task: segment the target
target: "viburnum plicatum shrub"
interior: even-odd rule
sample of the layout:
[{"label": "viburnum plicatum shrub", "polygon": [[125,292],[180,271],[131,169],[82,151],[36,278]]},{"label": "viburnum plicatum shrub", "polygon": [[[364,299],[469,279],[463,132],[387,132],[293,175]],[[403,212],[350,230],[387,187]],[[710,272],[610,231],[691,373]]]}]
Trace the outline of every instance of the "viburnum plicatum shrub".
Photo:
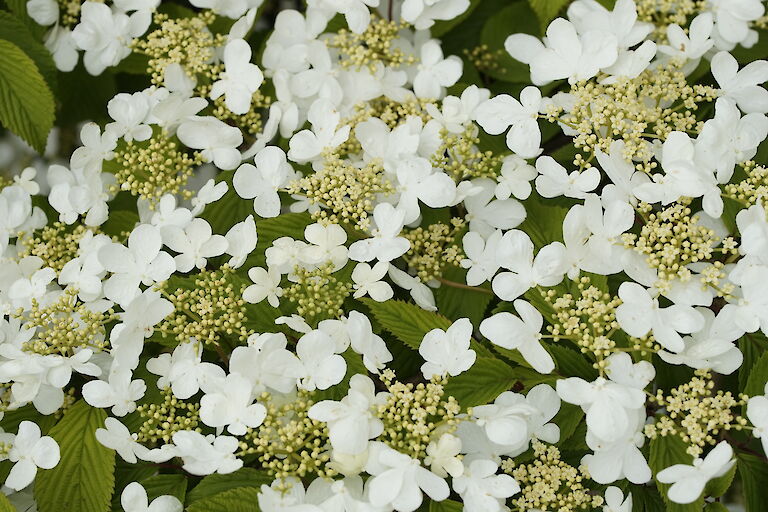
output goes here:
[{"label": "viburnum plicatum shrub", "polygon": [[764,511],[768,508],[768,142],[768,62],[767,7],[762,0],[315,0],[290,5],[274,0],[191,0],[190,5],[156,0],[4,0],[0,16],[0,166],[6,171],[0,191],[0,512],[457,512],[689,512]]}]

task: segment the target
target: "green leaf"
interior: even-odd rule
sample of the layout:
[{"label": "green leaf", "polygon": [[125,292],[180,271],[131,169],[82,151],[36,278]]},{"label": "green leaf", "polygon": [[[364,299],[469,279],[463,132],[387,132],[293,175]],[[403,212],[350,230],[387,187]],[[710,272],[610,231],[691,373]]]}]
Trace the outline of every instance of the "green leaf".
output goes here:
[{"label": "green leaf", "polygon": [[447,318],[437,313],[424,310],[417,305],[398,300],[389,300],[385,302],[379,302],[365,298],[360,301],[368,306],[376,319],[385,329],[411,348],[418,350],[424,335],[433,329],[440,329],[445,330],[449,328],[452,322]]},{"label": "green leaf", "polygon": [[493,53],[498,66],[494,69],[484,69],[483,72],[493,78],[509,82],[524,83],[530,83],[530,69],[528,65],[512,58],[506,50],[504,44],[508,36],[515,33],[524,33],[540,37],[540,32],[535,24],[530,22],[535,16],[530,6],[524,2],[517,2],[504,8],[489,18],[483,27],[481,35],[481,43],[487,46],[489,51]]},{"label": "green leaf", "polygon": [[264,219],[256,219],[256,225],[258,237],[256,249],[251,254],[242,268],[249,269],[254,266],[265,266],[266,262],[265,252],[267,248],[271,247],[273,241],[281,237],[286,236],[296,239],[303,239],[305,227],[312,222],[309,214],[305,213],[286,213],[274,218]]},{"label": "green leaf", "polygon": [[0,121],[4,126],[18,135],[40,153],[44,152],[48,134],[53,126],[55,105],[53,95],[33,60],[17,46],[6,40],[0,40]]},{"label": "green leaf", "polygon": [[[673,435],[663,436],[651,440],[650,449],[649,465],[653,471],[654,475],[666,468],[676,464],[692,464],[693,457],[686,452],[687,445],[677,436]],[[661,483],[656,480],[659,491],[664,499],[668,512],[686,512],[701,511],[704,503],[704,495],[700,496],[695,502],[687,505],[683,505],[671,502],[667,497],[667,491],[671,485]]]},{"label": "green leaf", "polygon": [[473,13],[476,7],[481,4],[482,0],[470,0],[470,4],[466,10],[461,14],[449,20],[437,20],[430,30],[432,37],[437,38],[445,34],[453,28],[460,24]]},{"label": "green leaf", "polygon": [[235,489],[243,487],[248,487],[259,489],[262,484],[269,485],[273,479],[264,472],[251,468],[246,467],[232,473],[222,475],[218,474],[209,475],[203,478],[198,485],[193,488],[187,495],[187,503],[193,503]]},{"label": "green leaf", "polygon": [[499,394],[512,388],[520,379],[516,373],[516,369],[497,359],[479,357],[469,370],[455,377],[450,377],[446,386],[446,394],[453,396],[463,408],[486,404],[493,401]]},{"label": "green leaf", "polygon": [[556,18],[568,3],[570,3],[570,0],[528,0],[533,10],[536,14],[540,22],[542,29],[548,26],[551,21]]},{"label": "green leaf", "polygon": [[19,424],[23,421],[30,421],[35,423],[40,427],[41,431],[44,435],[56,424],[56,418],[52,415],[45,416],[38,412],[32,404],[29,404],[16,410],[6,411],[0,423],[0,427],[7,432],[14,432],[18,430]]},{"label": "green leaf", "polygon": [[464,508],[462,503],[447,499],[440,502],[431,501],[429,505],[429,512],[461,512]]},{"label": "green leaf", "polygon": [[261,509],[257,506],[259,489],[257,487],[237,487],[199,500],[191,503],[187,509],[188,512],[257,512]]},{"label": "green leaf", "polygon": [[557,444],[562,446],[572,437],[578,426],[583,420],[585,415],[581,407],[563,402],[560,409],[551,422],[559,426],[560,430],[560,440]]},{"label": "green leaf", "polygon": [[1,494],[0,495],[0,512],[17,512],[17,509],[10,503],[5,495]]},{"label": "green leaf", "polygon": [[146,479],[140,482],[147,492],[148,498],[151,501],[159,496],[168,495],[176,497],[179,501],[184,502],[188,482],[186,477],[181,474],[159,474]]},{"label": "green leaf", "polygon": [[556,367],[561,375],[569,377],[574,376],[580,377],[588,381],[591,381],[598,377],[598,372],[593,368],[591,363],[579,352],[568,347],[559,342],[548,344],[546,345],[556,363]]},{"label": "green leaf", "polygon": [[723,496],[730,487],[735,475],[737,468],[738,467],[734,464],[732,468],[725,474],[720,477],[714,479],[707,482],[704,492],[705,496],[716,498]]},{"label": "green leaf", "polygon": [[749,373],[743,392],[749,396],[763,395],[765,392],[765,386],[768,379],[768,352],[764,352],[762,355],[752,367]]},{"label": "green leaf", "polygon": [[550,243],[556,241],[562,241],[563,237],[562,232],[563,221],[568,211],[566,208],[559,206],[554,206],[550,203],[546,203],[536,193],[523,202],[526,212],[526,219],[516,228],[528,234],[537,250]]},{"label": "green leaf", "polygon": [[768,351],[768,340],[763,334],[759,332],[745,334],[738,341],[738,346],[743,355],[744,360],[739,370],[738,378],[739,382],[739,389],[744,392],[750,375],[753,368],[763,354]]},{"label": "green leaf", "polygon": [[633,498],[633,505],[632,512],[665,512],[665,505],[661,496],[655,487],[648,485],[637,485],[633,484],[628,486],[627,491],[631,493]]},{"label": "green leaf", "polygon": [[103,409],[92,408],[84,400],[78,400],[67,412],[61,421],[48,433],[59,445],[62,459],[55,468],[38,472],[35,482],[35,496],[39,512],[77,511],[82,512],[105,512],[110,510],[110,503],[114,485],[115,456],[114,451],[103,446],[97,441],[94,434],[97,428],[103,427],[106,413]]},{"label": "green leaf", "polygon": [[713,502],[707,504],[704,509],[704,512],[729,512],[729,510],[726,506],[721,503],[717,502]]},{"label": "green leaf", "polygon": [[745,504],[746,512],[763,512],[768,501],[768,466],[764,459],[751,455],[739,453],[737,457],[737,466],[743,488],[743,495],[745,498]]},{"label": "green leaf", "polygon": [[16,18],[22,21],[29,30],[33,33],[36,39],[40,40],[48,29],[39,25],[29,16],[27,9],[27,4],[28,0],[4,0],[4,2],[10,11],[14,14]]},{"label": "green leaf", "polygon": [[130,233],[139,221],[139,217],[137,213],[133,211],[121,210],[111,211],[110,210],[108,219],[101,227],[102,231],[109,236],[124,239],[125,233]]},{"label": "green leaf", "polygon": [[[442,284],[435,292],[436,305],[439,313],[454,321],[460,318],[469,318],[473,325],[478,325],[485,317],[484,313],[489,304],[494,297],[493,293],[487,293],[459,288]],[[443,274],[443,278],[450,281],[460,283],[466,283],[466,270],[451,265]],[[490,285],[485,283],[484,289],[490,290]]]},{"label": "green leaf", "polygon": [[252,215],[256,218],[253,208],[253,201],[242,199],[236,192],[232,184],[232,177],[235,171],[225,171],[218,174],[216,178],[216,183],[224,181],[228,184],[228,190],[219,200],[206,206],[200,217],[208,221],[211,226],[214,233],[224,235],[234,225],[244,220],[248,215]]},{"label": "green leaf", "polygon": [[49,51],[37,40],[28,27],[18,18],[6,12],[0,11],[0,39],[13,43],[17,46],[32,59],[51,90],[57,89],[57,70],[51,55]]}]

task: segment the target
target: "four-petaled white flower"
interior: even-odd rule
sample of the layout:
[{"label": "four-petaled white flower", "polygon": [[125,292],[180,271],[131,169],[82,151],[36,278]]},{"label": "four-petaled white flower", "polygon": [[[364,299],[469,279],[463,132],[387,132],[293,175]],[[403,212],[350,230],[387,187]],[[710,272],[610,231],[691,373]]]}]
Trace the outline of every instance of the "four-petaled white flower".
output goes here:
[{"label": "four-petaled white flower", "polygon": [[253,94],[257,91],[263,80],[263,74],[257,65],[250,63],[251,55],[251,47],[244,39],[229,40],[224,49],[224,71],[220,74],[220,79],[213,83],[210,92],[210,98],[215,99],[225,95],[225,104],[232,113],[242,115],[249,111]]},{"label": "four-petaled white flower", "polygon": [[379,302],[383,302],[393,297],[394,293],[392,288],[387,282],[382,280],[387,273],[389,268],[389,264],[383,261],[379,261],[372,267],[367,263],[358,263],[353,270],[351,278],[354,284],[353,287],[355,291],[353,295],[354,298],[360,298],[368,295],[373,299]]},{"label": "four-petaled white flower", "polygon": [[55,440],[48,436],[41,436],[41,431],[38,425],[30,421],[22,421],[19,425],[17,434],[13,437],[12,446],[7,455],[8,460],[14,463],[5,481],[6,486],[17,491],[25,488],[33,482],[38,468],[45,469],[52,469],[59,463],[60,457],[59,446]]},{"label": "four-petaled white flower", "polygon": [[695,458],[692,465],[678,464],[669,467],[657,473],[656,477],[660,483],[672,484],[667,493],[668,498],[673,502],[683,504],[692,503],[700,497],[708,481],[722,476],[727,473],[736,462],[731,446],[725,441],[721,441],[717,446],[708,453],[704,459]]},{"label": "four-petaled white flower", "polygon": [[138,482],[132,482],[124,488],[120,498],[120,502],[124,512],[180,512],[184,509],[182,504],[176,497],[168,495],[157,496],[150,504],[145,488]]},{"label": "four-petaled white flower", "polygon": [[466,318],[462,318],[453,323],[447,330],[433,329],[425,335],[419,347],[419,352],[426,362],[420,367],[425,379],[430,379],[434,376],[444,376],[448,375],[455,376],[469,369],[474,363],[476,359],[476,352],[469,348],[473,329],[471,322]]}]

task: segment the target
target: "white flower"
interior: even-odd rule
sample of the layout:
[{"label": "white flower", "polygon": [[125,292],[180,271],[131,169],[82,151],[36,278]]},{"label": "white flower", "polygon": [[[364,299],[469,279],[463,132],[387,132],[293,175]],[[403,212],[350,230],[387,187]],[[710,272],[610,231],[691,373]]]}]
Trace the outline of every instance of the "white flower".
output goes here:
[{"label": "white flower", "polygon": [[348,262],[348,251],[345,245],[347,238],[346,231],[340,225],[336,224],[323,225],[319,223],[314,223],[306,227],[304,233],[306,240],[311,244],[303,248],[303,260],[319,265],[328,262],[332,263],[334,271],[341,269]]},{"label": "white flower", "polygon": [[236,224],[231,227],[225,236],[227,246],[226,253],[232,256],[228,263],[230,267],[237,269],[243,265],[248,257],[255,249],[258,240],[256,226],[253,216],[249,215],[245,220]]},{"label": "white flower", "polygon": [[142,379],[131,380],[131,371],[119,369],[110,373],[107,381],[101,380],[95,380],[85,383],[82,388],[82,394],[87,403],[93,407],[104,408],[111,407],[112,413],[116,416],[123,416],[136,410],[136,401],[144,396],[146,389],[146,385]]},{"label": "white flower", "polygon": [[434,329],[426,333],[419,347],[419,353],[426,361],[421,367],[424,378],[429,380],[434,376],[444,376],[448,375],[455,376],[469,369],[474,363],[476,359],[476,352],[469,348],[473,329],[471,322],[466,317],[456,321],[445,331],[438,329]]},{"label": "white flower", "polygon": [[80,215],[85,215],[84,223],[88,226],[98,226],[104,223],[108,217],[108,209],[107,200],[110,199],[109,188],[115,181],[112,175],[95,171],[87,171],[77,168],[70,170],[60,165],[52,165],[48,170],[47,179],[51,189],[48,199],[50,204],[59,214],[59,220],[68,224],[73,224]]},{"label": "white flower", "polygon": [[105,428],[98,428],[95,432],[96,439],[104,446],[114,450],[127,462],[133,464],[137,463],[137,457],[142,458],[149,450],[145,447],[137,442],[137,434],[132,434],[125,425],[115,418],[107,417],[105,420]]},{"label": "white flower", "polygon": [[434,501],[442,501],[448,498],[450,491],[446,481],[422,466],[420,462],[381,443],[376,442],[371,445],[373,451],[366,466],[366,471],[373,476],[366,483],[370,503],[376,507],[389,507],[399,512],[413,512],[420,506],[423,500],[422,491]]},{"label": "white flower", "polygon": [[182,122],[177,131],[178,138],[186,146],[195,149],[202,150],[201,155],[206,162],[212,162],[219,168],[223,170],[232,170],[241,162],[241,155],[237,148],[242,144],[243,140],[242,134],[238,128],[231,126],[216,118],[208,116],[204,117],[194,116]]},{"label": "white flower", "polygon": [[453,488],[461,496],[465,512],[501,512],[506,509],[505,505],[506,499],[520,492],[520,486],[511,475],[503,474],[497,474],[498,467],[496,463],[490,460],[480,460],[472,460],[465,469],[463,474],[453,480]]},{"label": "white flower", "polygon": [[487,133],[494,135],[500,134],[511,127],[506,137],[507,145],[513,152],[525,159],[537,157],[541,152],[541,134],[537,120],[542,104],[541,92],[536,87],[530,86],[523,89],[520,95],[520,101],[506,94],[499,95],[481,104],[477,109],[475,115],[478,122]]},{"label": "white flower", "polygon": [[687,74],[695,69],[703,55],[714,45],[714,41],[710,39],[714,26],[714,20],[711,12],[704,12],[692,20],[687,32],[677,24],[671,24],[667,26],[667,37],[669,44],[658,46],[658,51],[672,58],[687,61],[681,71]]},{"label": "white flower", "polygon": [[764,60],[753,61],[742,69],[738,70],[738,63],[735,58],[726,52],[719,52],[711,60],[711,71],[721,90],[724,97],[732,99],[736,102],[740,109],[746,113],[768,113],[768,90],[760,86],[768,80],[768,63]]},{"label": "white flower", "polygon": [[267,390],[272,390],[282,393],[289,393],[296,390],[296,384],[298,379],[305,377],[305,371],[301,362],[293,353],[286,349],[287,343],[286,335],[280,333],[268,333],[259,335],[251,335],[248,339],[248,347],[238,347],[233,350],[230,359],[230,371],[239,373],[250,379],[253,384],[255,395]]},{"label": "white flower", "polygon": [[424,107],[433,119],[437,121],[447,130],[451,133],[458,134],[462,133],[476,116],[478,107],[490,97],[490,92],[488,89],[480,88],[475,85],[471,85],[465,88],[460,97],[452,96],[445,97],[441,103],[441,110],[439,110],[435,104],[429,103]]},{"label": "white flower", "polygon": [[221,235],[213,234],[210,224],[202,218],[195,218],[183,229],[176,226],[168,226],[164,234],[165,244],[179,254],[174,257],[177,271],[182,272],[188,272],[194,268],[204,269],[207,263],[207,258],[218,256],[225,252],[228,244],[226,238]]},{"label": "white flower", "polygon": [[757,41],[757,36],[751,28],[752,22],[760,18],[766,12],[762,0],[743,0],[739,1],[719,0],[708,0],[707,5],[715,15],[715,26],[718,38],[718,48],[729,49],[738,44],[749,46],[749,41]]},{"label": "white flower", "polygon": [[279,215],[281,206],[278,191],[288,183],[296,175],[286,158],[285,153],[279,148],[275,146],[268,146],[257,153],[254,159],[255,166],[247,163],[240,165],[234,175],[233,180],[234,187],[239,196],[245,199],[254,199],[254,211],[261,217],[275,217]]},{"label": "white flower", "polygon": [[521,203],[512,198],[501,200],[494,200],[496,182],[487,178],[471,180],[472,191],[464,200],[464,205],[467,211],[466,218],[469,222],[470,231],[476,231],[484,237],[490,236],[494,229],[508,230],[517,227],[526,217],[525,209]]},{"label": "white flower", "polygon": [[115,121],[106,125],[105,132],[117,138],[124,138],[126,142],[137,141],[144,141],[150,138],[152,134],[152,128],[146,123],[150,110],[150,101],[148,96],[142,92],[137,92],[132,94],[122,93],[118,94],[108,102],[107,107],[109,115]]},{"label": "white flower", "polygon": [[658,173],[654,175],[654,181],[638,186],[635,191],[635,195],[643,201],[650,203],[660,202],[665,205],[677,200],[681,197],[696,197],[705,196],[704,203],[706,208],[708,196],[709,200],[722,205],[720,197],[720,190],[716,184],[711,167],[701,160],[701,154],[697,154],[697,149],[694,143],[686,133],[675,131],[669,134],[663,144],[661,154],[661,165],[665,174]]},{"label": "white flower", "polygon": [[347,395],[339,401],[323,400],[313,405],[310,409],[308,414],[310,418],[327,423],[329,431],[329,438],[334,450],[346,454],[353,455],[362,453],[368,448],[368,440],[378,437],[383,432],[383,423],[374,415],[374,409],[381,401],[381,397],[376,395],[374,384],[366,375],[357,374],[351,377]]},{"label": "white flower", "polygon": [[148,12],[135,12],[131,16],[116,10],[112,10],[107,4],[87,1],[82,4],[80,12],[80,23],[72,30],[72,37],[79,48],[85,50],[84,63],[87,71],[94,76],[102,73],[106,67],[115,66],[132,52],[129,44],[132,39],[143,34],[149,26],[151,18]]},{"label": "white flower", "polygon": [[429,40],[422,45],[419,51],[419,59],[417,67],[417,72],[413,80],[413,90],[417,97],[428,99],[440,99],[444,94],[445,88],[453,85],[461,78],[463,64],[460,58],[455,56],[444,57],[440,43],[436,40]]},{"label": "white flower", "polygon": [[243,292],[243,299],[250,303],[258,303],[267,298],[270,305],[275,308],[279,306],[279,299],[282,295],[284,291],[280,287],[282,276],[272,268],[266,270],[260,267],[254,267],[248,270],[248,275],[254,284],[247,287]]},{"label": "white flower", "polygon": [[680,352],[673,353],[663,350],[658,353],[662,360],[671,364],[683,364],[696,369],[711,369],[721,374],[727,375],[732,373],[742,365],[743,355],[733,342],[745,333],[726,315],[716,315],[708,308],[699,307],[695,309],[704,317],[704,324],[701,330],[689,336],[683,338],[685,346]]},{"label": "white flower", "polygon": [[637,171],[634,165],[624,158],[625,144],[623,140],[612,141],[608,154],[596,148],[595,155],[602,169],[612,182],[604,187],[601,194],[604,201],[617,200],[629,203],[633,206],[637,204],[637,199],[634,194],[634,189],[640,185],[649,181],[648,175],[641,171]]},{"label": "white flower", "polygon": [[[759,396],[750,397],[747,406],[747,417],[752,424],[754,428],[752,432],[755,438],[759,438],[761,440],[764,452],[768,454],[768,396],[763,395]],[[768,390],[764,391],[768,394]]]},{"label": "white flower", "polygon": [[140,225],[133,230],[128,239],[127,247],[117,243],[112,243],[101,248],[98,254],[99,261],[105,269],[113,274],[104,284],[104,294],[110,299],[124,306],[140,293],[140,284],[147,286],[166,280],[176,269],[173,257],[162,251],[162,239],[158,228],[150,225]]},{"label": "white flower", "polygon": [[358,34],[363,33],[370,21],[370,16],[369,7],[377,7],[379,4],[379,0],[312,0],[309,4],[309,6],[325,12],[329,19],[336,12],[343,14],[351,31]]},{"label": "white flower", "polygon": [[370,321],[367,316],[357,311],[351,311],[345,324],[351,347],[355,352],[362,355],[364,366],[372,373],[377,374],[393,357],[382,338],[373,332]]},{"label": "white flower", "polygon": [[225,104],[232,113],[240,115],[245,114],[249,111],[253,94],[257,91],[263,80],[263,74],[257,65],[250,63],[251,55],[251,49],[249,44],[242,39],[230,40],[225,46],[223,58],[224,70],[220,75],[220,79],[213,83],[210,93],[210,99],[216,99],[225,94]]},{"label": "white flower", "polygon": [[707,481],[725,475],[736,462],[731,446],[725,441],[721,441],[717,446],[708,453],[704,459],[695,458],[692,465],[677,464],[660,471],[656,476],[657,480],[662,483],[672,484],[667,493],[668,498],[673,502],[683,504],[691,503],[698,499],[704,490]]},{"label": "white flower", "polygon": [[616,319],[623,330],[633,337],[642,337],[652,330],[655,339],[661,346],[673,352],[678,352],[684,349],[685,345],[679,333],[695,333],[704,327],[704,318],[700,312],[689,306],[679,305],[674,305],[664,308],[659,307],[658,298],[654,297],[642,286],[632,282],[623,282],[619,288],[618,294],[622,301],[621,305],[615,309]]},{"label": "white flower", "polygon": [[618,42],[615,35],[601,30],[591,30],[583,34],[578,34],[572,23],[562,18],[557,18],[548,27],[546,33],[546,46],[535,37],[525,34],[512,34],[505,42],[505,49],[514,58],[531,66],[531,81],[536,85],[544,85],[557,79],[568,79],[571,84],[594,77],[601,69],[611,66],[616,61],[618,54]]},{"label": "white flower", "polygon": [[388,273],[390,278],[394,284],[404,289],[409,291],[411,296],[419,307],[428,311],[436,311],[435,299],[430,287],[420,281],[418,277],[409,274],[390,263]]},{"label": "white flower", "polygon": [[430,466],[431,471],[442,478],[446,478],[449,474],[454,478],[460,477],[464,470],[463,464],[458,457],[461,451],[462,445],[461,440],[457,437],[451,434],[446,433],[441,435],[437,441],[431,441],[426,449],[426,456],[424,459],[424,464]]},{"label": "white flower", "polygon": [[497,296],[504,300],[513,300],[520,296],[533,287],[538,286],[550,287],[556,285],[562,281],[565,270],[565,246],[559,242],[554,242],[542,248],[534,258],[534,245],[526,233],[519,230],[510,230],[504,234],[498,244],[496,252],[496,259],[499,265],[511,271],[498,274],[493,280],[492,287]]},{"label": "white flower", "polygon": [[243,465],[242,460],[237,459],[233,452],[238,450],[239,444],[237,438],[229,436],[205,436],[197,432],[188,430],[183,430],[175,433],[172,438],[175,448],[176,456],[181,457],[184,463],[182,467],[187,472],[194,475],[206,475],[214,473],[227,474],[239,470]]},{"label": "white flower", "polygon": [[238,373],[231,373],[225,379],[217,380],[213,386],[215,391],[208,392],[200,399],[200,418],[202,422],[211,427],[220,428],[226,426],[228,432],[234,435],[244,435],[248,428],[256,428],[261,424],[266,416],[266,408],[258,403],[253,403],[253,387],[250,381]]},{"label": "white flower", "polygon": [[652,479],[652,472],[640,449],[646,440],[642,431],[645,421],[645,409],[635,409],[625,410],[628,418],[627,429],[623,432],[614,434],[614,440],[606,441],[597,436],[592,432],[588,431],[586,438],[587,444],[594,452],[583,457],[581,462],[588,468],[591,478],[602,485],[625,479],[636,484],[643,484]]},{"label": "white flower", "polygon": [[422,30],[433,26],[435,20],[449,20],[455,18],[467,10],[470,5],[469,0],[405,0],[401,7],[401,15],[404,20],[414,25],[417,30]]},{"label": "white flower", "polygon": [[502,236],[502,230],[496,230],[485,240],[478,232],[470,231],[465,234],[462,240],[464,253],[468,257],[461,260],[460,264],[462,268],[468,269],[466,280],[467,284],[471,286],[477,286],[486,281],[490,281],[499,269],[500,264],[497,258],[497,248]]},{"label": "white flower", "polygon": [[319,330],[315,330],[302,336],[296,344],[296,353],[304,368],[306,374],[299,382],[300,387],[308,391],[313,391],[317,389],[324,390],[342,381],[346,373],[347,366],[345,360],[342,356],[335,353],[335,344],[329,335]]},{"label": "white flower", "polygon": [[122,491],[120,502],[124,512],[182,512],[183,508],[182,504],[176,497],[168,495],[159,496],[149,503],[147,493],[143,486],[137,482],[131,482]]},{"label": "white flower", "polygon": [[[257,497],[259,510],[265,512],[323,512],[323,508],[307,503],[304,485],[298,478],[291,477],[280,479],[275,479],[270,486],[262,485]],[[312,483],[321,480],[321,478],[317,478]]]},{"label": "white flower", "polygon": [[388,203],[381,203],[374,208],[373,217],[376,228],[371,231],[373,237],[355,242],[349,247],[349,257],[354,261],[366,262],[376,259],[387,262],[397,258],[407,252],[410,247],[410,242],[405,238],[398,236],[403,228],[405,212],[394,207]]},{"label": "white flower", "polygon": [[206,388],[208,384],[224,379],[224,372],[219,366],[206,362],[202,362],[202,345],[193,338],[191,341],[179,344],[174,350],[172,354],[165,353],[148,361],[146,367],[149,372],[160,376],[157,382],[158,389],[162,389],[170,385],[173,395],[180,399],[187,399],[193,396],[202,388]]},{"label": "white flower", "polygon": [[615,441],[627,431],[631,423],[629,412],[645,407],[645,395],[642,390],[599,377],[594,382],[590,383],[580,378],[571,377],[557,381],[556,390],[562,400],[572,404],[581,406],[586,413],[588,432],[607,442]]},{"label": "white flower", "polygon": [[[715,117],[706,121],[697,140],[697,149],[703,153],[703,157],[716,172],[717,182],[726,184],[731,178],[736,164],[752,159],[756,155],[758,147],[768,135],[768,119],[765,115],[758,113],[751,113],[742,117],[735,103],[729,98],[718,98],[715,107]],[[712,216],[717,217],[723,212],[716,208],[713,212],[707,211]]]},{"label": "white flower", "polygon": [[74,150],[70,158],[70,167],[74,169],[83,169],[86,173],[97,172],[101,171],[103,161],[114,159],[114,152],[117,142],[117,136],[113,133],[106,131],[102,134],[99,125],[90,121],[81,128],[80,135],[81,145]]},{"label": "white flower", "polygon": [[527,396],[509,391],[501,393],[492,404],[482,405],[473,408],[473,415],[476,419],[476,424],[483,428],[488,439],[498,447],[500,453],[510,456],[516,456],[528,449],[530,441],[534,438],[551,443],[557,442],[560,437],[560,428],[555,424],[550,422],[560,409],[560,399],[552,386],[540,384],[530,390]]},{"label": "white flower", "polygon": [[355,291],[353,295],[354,298],[360,298],[368,295],[373,299],[379,302],[383,302],[393,297],[394,293],[391,286],[386,281],[382,281],[383,277],[387,274],[389,268],[389,264],[383,261],[379,261],[372,267],[366,263],[358,263],[355,267],[351,276],[354,283],[353,287]]},{"label": "white flower", "polygon": [[513,304],[520,317],[514,315],[508,312],[501,312],[483,320],[480,326],[480,332],[494,344],[507,349],[517,349],[528,363],[537,371],[544,374],[552,372],[555,367],[553,359],[541,343],[541,336],[540,331],[543,324],[543,318],[539,311],[525,301],[518,299]]},{"label": "white flower", "polygon": [[57,2],[53,0],[28,0],[26,3],[26,13],[38,24],[44,26],[49,26],[54,24],[58,21],[59,15],[59,7]]},{"label": "white flower", "polygon": [[431,163],[426,158],[406,158],[399,162],[396,168],[396,173],[398,184],[397,190],[400,194],[397,208],[405,212],[404,223],[409,224],[417,220],[420,214],[419,200],[431,208],[439,208],[449,206],[453,201],[456,194],[456,185],[452,178],[443,172],[432,167]]},{"label": "white flower", "polygon": [[504,200],[513,196],[518,199],[525,200],[530,196],[532,189],[530,182],[538,176],[538,171],[519,156],[515,155],[510,155],[503,158],[501,169],[501,175],[497,177],[497,184],[495,190],[495,197],[500,200]]},{"label": "white flower", "polygon": [[46,35],[44,42],[45,46],[51,53],[57,69],[66,72],[71,72],[77,64],[79,58],[78,47],[73,36],[72,30],[56,23],[49,31]]},{"label": "white flower", "polygon": [[308,120],[312,126],[312,130],[303,130],[297,133],[290,139],[289,146],[288,158],[298,163],[303,163],[318,160],[323,150],[335,148],[347,140],[351,128],[347,125],[339,127],[341,116],[332,103],[324,99],[318,99],[312,104],[307,115]]},{"label": "white flower", "polygon": [[8,460],[14,464],[6,478],[5,485],[10,488],[17,491],[25,488],[33,482],[38,468],[51,469],[57,465],[60,459],[60,452],[59,447],[55,440],[48,436],[42,436],[38,425],[30,421],[22,421],[19,425],[17,433],[13,440],[13,445],[8,453]]},{"label": "white flower", "polygon": [[627,493],[626,500],[620,488],[612,486],[605,489],[605,504],[603,508],[603,512],[632,512],[633,508],[633,502],[631,493]]},{"label": "white flower", "polygon": [[550,156],[542,156],[536,160],[536,169],[539,174],[535,181],[536,189],[542,197],[549,198],[564,196],[580,199],[585,197],[587,193],[595,189],[600,181],[600,173],[594,166],[580,172],[575,170],[569,174],[566,169]]}]

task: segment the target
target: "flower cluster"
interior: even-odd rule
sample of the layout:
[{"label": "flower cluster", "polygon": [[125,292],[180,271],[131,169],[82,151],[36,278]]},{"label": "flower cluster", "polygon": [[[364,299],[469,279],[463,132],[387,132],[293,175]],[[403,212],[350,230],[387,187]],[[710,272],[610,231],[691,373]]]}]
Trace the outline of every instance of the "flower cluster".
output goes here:
[{"label": "flower cluster", "polygon": [[[45,154],[35,155],[8,131],[0,134],[0,238],[0,472],[4,479],[0,507],[56,512],[61,502],[73,510],[151,512],[258,509],[264,512],[413,512],[418,510],[654,512],[664,510],[717,512],[734,500],[757,512],[768,498],[768,142],[768,62],[761,60],[768,21],[763,0],[309,0],[295,9],[271,0],[189,0],[190,5],[154,0],[27,0],[1,15],[0,47],[29,46],[31,57],[15,64],[82,97],[96,82],[112,84],[86,119],[63,107]],[[20,92],[5,94],[7,56],[0,53],[0,121],[11,130],[35,107],[27,101],[5,108]]]}]

